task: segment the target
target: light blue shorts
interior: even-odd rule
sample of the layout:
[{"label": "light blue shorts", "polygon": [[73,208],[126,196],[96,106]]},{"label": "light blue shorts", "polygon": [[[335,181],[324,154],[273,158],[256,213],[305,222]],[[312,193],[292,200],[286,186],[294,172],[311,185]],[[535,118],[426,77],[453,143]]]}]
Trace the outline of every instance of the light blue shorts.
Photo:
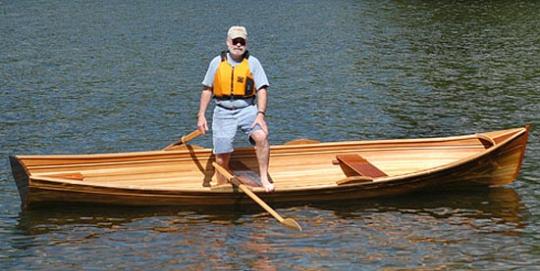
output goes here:
[{"label": "light blue shorts", "polygon": [[[217,106],[214,108],[212,127],[214,149],[213,150],[214,154],[221,154],[234,152],[233,143],[236,132],[239,129],[247,135],[248,135],[249,140],[252,133],[258,130],[262,130],[262,128],[258,125],[251,127],[256,118],[258,110],[254,104],[243,108],[230,110]],[[250,143],[254,143],[251,139]]]}]

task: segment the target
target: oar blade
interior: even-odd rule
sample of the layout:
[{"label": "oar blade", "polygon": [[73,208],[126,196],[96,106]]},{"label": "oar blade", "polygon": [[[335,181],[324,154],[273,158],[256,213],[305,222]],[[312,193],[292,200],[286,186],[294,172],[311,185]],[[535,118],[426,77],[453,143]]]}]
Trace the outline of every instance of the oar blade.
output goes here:
[{"label": "oar blade", "polygon": [[281,221],[280,222],[287,227],[295,230],[302,231],[302,228],[294,219],[290,218],[286,218]]},{"label": "oar blade", "polygon": [[189,134],[185,136],[183,136],[180,140],[181,144],[185,144],[193,139],[198,137],[203,134],[202,133],[199,129],[195,130]]},{"label": "oar blade", "polygon": [[250,188],[243,184],[238,180],[236,176],[232,175],[228,170],[224,168],[220,165],[214,162],[212,164],[216,170],[226,178],[231,183],[237,186],[247,195],[264,209],[286,227],[300,231],[302,231],[301,227],[294,219],[290,218],[283,218],[273,209],[255,194]]},{"label": "oar blade", "polygon": [[164,148],[162,149],[166,151],[169,150],[173,150],[177,148],[178,148],[179,145],[184,145],[188,142],[196,138],[201,135],[202,135],[202,131],[201,133],[200,130],[197,129],[187,135],[186,135],[182,137],[174,143],[170,144]]}]

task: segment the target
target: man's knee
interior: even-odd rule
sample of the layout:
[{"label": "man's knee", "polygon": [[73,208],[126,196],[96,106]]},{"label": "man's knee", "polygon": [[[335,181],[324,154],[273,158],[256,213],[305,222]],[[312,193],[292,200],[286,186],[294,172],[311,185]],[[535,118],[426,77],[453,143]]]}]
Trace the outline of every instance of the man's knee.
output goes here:
[{"label": "man's knee", "polygon": [[256,130],[258,131],[253,132],[251,136],[253,140],[256,144],[257,145],[263,144],[267,144],[268,140],[268,136],[267,133],[261,130]]}]

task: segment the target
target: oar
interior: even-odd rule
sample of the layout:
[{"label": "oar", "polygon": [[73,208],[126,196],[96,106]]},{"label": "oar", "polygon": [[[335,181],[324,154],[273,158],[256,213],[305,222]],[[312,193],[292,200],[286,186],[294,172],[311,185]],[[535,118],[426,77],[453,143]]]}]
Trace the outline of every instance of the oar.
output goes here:
[{"label": "oar", "polygon": [[294,219],[290,218],[284,218],[281,216],[261,199],[247,186],[241,183],[236,176],[233,175],[227,170],[215,162],[211,163],[217,171],[225,177],[228,181],[237,186],[246,194],[258,204],[275,218],[281,223],[287,227],[301,231],[303,231],[301,227]]},{"label": "oar", "polygon": [[183,136],[177,141],[165,147],[163,150],[169,150],[173,148],[175,146],[185,144],[190,141],[196,138],[201,135],[202,135],[202,133],[201,131],[197,129],[187,135]]}]

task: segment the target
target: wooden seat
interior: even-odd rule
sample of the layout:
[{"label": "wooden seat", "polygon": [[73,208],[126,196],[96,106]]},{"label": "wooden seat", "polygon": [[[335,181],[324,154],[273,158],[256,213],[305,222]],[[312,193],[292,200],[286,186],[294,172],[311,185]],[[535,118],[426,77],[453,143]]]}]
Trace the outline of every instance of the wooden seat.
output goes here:
[{"label": "wooden seat", "polygon": [[336,155],[337,162],[342,168],[347,176],[364,176],[373,178],[389,176],[381,170],[359,155],[355,154],[348,154],[346,155]]}]

